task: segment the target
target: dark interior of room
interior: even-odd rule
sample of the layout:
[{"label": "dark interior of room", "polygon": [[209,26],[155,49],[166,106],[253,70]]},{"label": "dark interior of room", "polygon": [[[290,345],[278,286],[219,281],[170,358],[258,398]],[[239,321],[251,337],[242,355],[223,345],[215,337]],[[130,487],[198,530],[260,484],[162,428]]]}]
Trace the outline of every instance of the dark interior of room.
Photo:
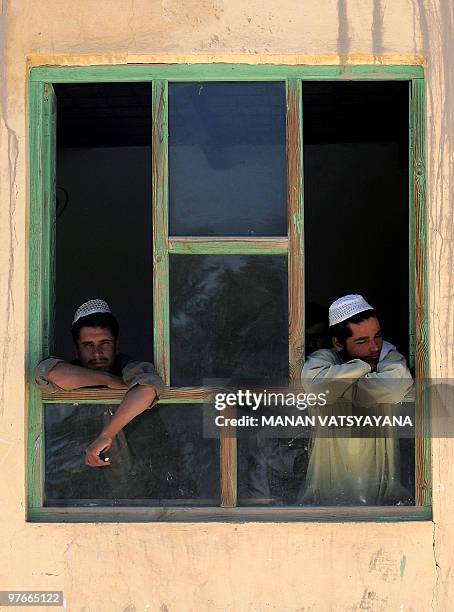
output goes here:
[{"label": "dark interior of room", "polygon": [[341,295],[360,292],[377,309],[383,324],[385,337],[392,342],[408,357],[409,317],[408,313],[409,273],[408,148],[408,82],[305,82],[303,86],[303,108],[306,295],[306,303],[313,302],[326,306]]}]

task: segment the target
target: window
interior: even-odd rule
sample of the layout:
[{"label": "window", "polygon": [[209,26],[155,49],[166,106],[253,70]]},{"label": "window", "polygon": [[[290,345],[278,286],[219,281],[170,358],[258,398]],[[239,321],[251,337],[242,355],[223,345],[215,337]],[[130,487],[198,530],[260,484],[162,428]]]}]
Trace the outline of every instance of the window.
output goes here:
[{"label": "window", "polygon": [[[321,520],[326,516],[426,518],[430,509],[427,418],[420,387],[427,371],[427,306],[425,273],[423,75],[418,67],[332,67],[212,66],[33,68],[30,81],[30,381],[38,359],[52,352],[68,353],[68,321],[76,304],[93,296],[112,298],[129,350],[153,361],[169,387],[157,408],[146,412],[128,426],[129,445],[117,442],[123,470],[87,470],[73,458],[121,400],[122,393],[96,388],[46,395],[30,384],[29,503],[31,520],[60,520],[64,517],[118,519],[264,519]],[[326,303],[330,297],[353,291],[366,293],[381,308],[391,334],[415,367],[417,379],[417,441],[405,441],[406,475],[414,493],[412,506],[319,509],[298,505],[296,490],[302,479],[273,475],[274,494],[265,509],[249,490],[251,442],[229,429],[218,440],[202,436],[202,407],[209,379],[280,377],[299,384],[309,303]],[[399,296],[390,310],[390,294]],[[150,446],[160,449],[150,460]]]}]

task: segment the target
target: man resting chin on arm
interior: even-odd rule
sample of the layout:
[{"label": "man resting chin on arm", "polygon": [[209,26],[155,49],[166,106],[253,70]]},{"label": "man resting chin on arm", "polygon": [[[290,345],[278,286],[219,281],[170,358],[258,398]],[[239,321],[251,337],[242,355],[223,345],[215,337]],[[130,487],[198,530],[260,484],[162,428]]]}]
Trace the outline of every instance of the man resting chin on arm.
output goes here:
[{"label": "man resting chin on arm", "polygon": [[[329,330],[332,338],[333,348],[319,350],[309,355],[302,369],[302,384],[305,390],[316,393],[329,391],[329,402],[334,404],[336,400],[342,398],[350,400],[352,412],[376,405],[388,406],[390,411],[401,401],[412,386],[413,381],[405,359],[392,344],[383,340],[381,324],[374,309],[361,295],[349,294],[333,302],[329,309]],[[392,428],[384,429],[375,428],[375,435],[351,436],[331,435],[329,430],[316,430],[311,439],[309,461],[304,492],[299,497],[299,503],[322,505],[387,505],[407,502],[411,496],[401,482],[399,439]]]},{"label": "man resting chin on arm", "polygon": [[115,414],[96,439],[86,449],[85,463],[91,467],[101,467],[110,466],[110,461],[100,459],[100,453],[109,449],[115,436],[134,418],[153,405],[165,386],[152,364],[148,362],[134,361],[126,355],[118,353],[118,323],[105,301],[96,299],[82,304],[76,311],[72,326],[72,333],[77,359],[70,363],[52,357],[45,359],[38,364],[36,372],[36,381],[40,388],[51,388],[55,390],[74,390],[82,387],[103,386],[113,389],[129,389]]}]

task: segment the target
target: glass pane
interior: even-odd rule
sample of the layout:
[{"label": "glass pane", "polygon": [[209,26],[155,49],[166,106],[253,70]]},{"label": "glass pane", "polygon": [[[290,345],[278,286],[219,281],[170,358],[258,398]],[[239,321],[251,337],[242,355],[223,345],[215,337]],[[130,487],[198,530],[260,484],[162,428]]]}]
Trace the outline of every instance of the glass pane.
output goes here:
[{"label": "glass pane", "polygon": [[287,290],[287,258],[283,256],[241,256],[171,255],[170,261],[171,386],[199,386],[207,378],[284,378],[288,377],[288,313]]},{"label": "glass pane", "polygon": [[[309,439],[304,437],[286,438],[267,437],[262,430],[251,430],[246,435],[242,435],[238,441],[238,505],[296,505],[299,495],[304,489],[308,460],[308,449]],[[262,410],[261,414],[269,415]]]},{"label": "glass pane", "polygon": [[107,454],[112,466],[104,468],[91,468],[84,465],[84,452],[89,443],[94,440],[118,406],[114,405],[74,404],[47,404],[45,409],[46,444],[45,463],[45,489],[46,505],[166,505],[190,503],[194,505],[219,505],[219,441],[203,438],[201,405],[161,405],[139,415],[117,436]]},{"label": "glass pane", "polygon": [[[295,411],[279,409],[262,408],[258,412],[237,408],[236,416],[240,419],[244,414],[258,418],[258,427],[237,427],[238,443],[238,505],[251,505],[346,506],[395,505],[414,505],[414,437],[399,438],[390,428],[384,433],[378,430],[354,432],[350,437],[351,429],[344,433],[337,434],[328,426],[325,430],[299,425],[279,426],[279,418],[283,419],[282,414],[295,415]],[[304,418],[308,412],[300,412],[298,416]]]},{"label": "glass pane", "polygon": [[284,83],[179,83],[169,85],[169,235],[184,235],[281,236],[287,234],[286,206],[286,104]]}]

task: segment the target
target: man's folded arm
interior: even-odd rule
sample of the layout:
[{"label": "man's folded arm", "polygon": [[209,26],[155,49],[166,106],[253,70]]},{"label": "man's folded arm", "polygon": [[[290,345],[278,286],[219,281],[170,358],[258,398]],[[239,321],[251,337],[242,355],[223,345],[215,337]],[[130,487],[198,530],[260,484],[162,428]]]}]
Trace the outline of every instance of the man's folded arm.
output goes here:
[{"label": "man's folded arm", "polygon": [[109,373],[98,370],[93,370],[69,363],[57,358],[50,357],[41,361],[38,365],[35,372],[35,381],[42,390],[46,389],[54,391],[63,390],[73,390],[83,387],[100,386],[104,386],[114,389],[124,389],[128,388],[122,379]]},{"label": "man's folded arm", "polygon": [[368,373],[358,382],[357,389],[357,401],[365,403],[371,402],[378,404],[382,403],[395,404],[401,402],[413,385],[413,378],[407,366],[405,358],[396,350],[391,350],[377,365],[376,371]]},{"label": "man's folded arm", "polygon": [[146,387],[154,387],[156,394],[159,397],[163,391],[165,386],[161,378],[158,374],[153,364],[149,362],[139,361],[129,361],[122,370],[122,376],[125,383],[130,390],[138,385]]},{"label": "man's folded arm", "polygon": [[305,391],[316,393],[330,391],[330,403],[343,396],[359,378],[363,377],[371,371],[370,365],[359,359],[353,359],[342,364],[336,363],[335,357],[330,350],[321,349],[308,357],[303,367],[301,378],[302,385]]}]

